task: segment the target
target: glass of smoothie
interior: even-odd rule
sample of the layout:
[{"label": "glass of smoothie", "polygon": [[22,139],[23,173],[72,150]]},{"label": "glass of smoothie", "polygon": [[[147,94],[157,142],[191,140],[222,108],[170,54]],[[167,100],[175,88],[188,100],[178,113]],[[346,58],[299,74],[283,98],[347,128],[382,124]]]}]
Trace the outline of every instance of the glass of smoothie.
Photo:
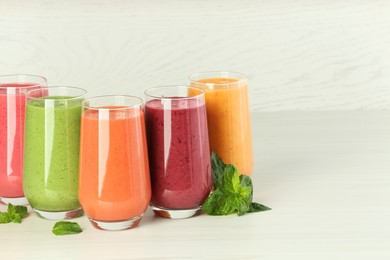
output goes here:
[{"label": "glass of smoothie", "polygon": [[151,205],[155,214],[167,218],[176,219],[192,217],[199,213],[202,205],[209,195],[212,188],[211,166],[204,93],[202,89],[185,86],[166,86],[151,88],[145,92],[147,99],[145,109],[149,154],[152,190]]},{"label": "glass of smoothie", "polygon": [[79,159],[81,104],[86,93],[84,89],[72,87],[50,87],[29,91],[27,94],[28,101],[26,106],[24,174],[23,186],[26,197],[34,211],[43,218],[56,220],[73,218],[82,215],[82,211],[78,199],[78,181]]},{"label": "glass of smoothie", "polygon": [[253,157],[251,128],[247,80],[246,76],[240,73],[230,72],[203,72],[190,75],[191,86],[202,88],[205,92],[209,136],[211,150],[217,153],[225,163],[236,165],[240,174],[251,175],[253,168]]},{"label": "glass of smoothie", "polygon": [[113,95],[111,96],[103,96],[86,99],[82,104],[83,108],[81,126],[80,167],[79,190],[79,198],[84,211],[94,227],[104,230],[123,230],[133,228],[138,225],[147,209],[151,198],[151,192],[148,157],[144,115],[143,102],[140,98],[131,96]]},{"label": "glass of smoothie", "polygon": [[26,95],[27,91],[47,86],[47,80],[40,76],[17,74],[15,75],[8,75],[0,76],[0,202],[6,204],[11,203],[14,205],[25,205],[29,203],[24,196],[22,181],[23,179],[23,161],[24,139],[25,108],[26,102]]}]

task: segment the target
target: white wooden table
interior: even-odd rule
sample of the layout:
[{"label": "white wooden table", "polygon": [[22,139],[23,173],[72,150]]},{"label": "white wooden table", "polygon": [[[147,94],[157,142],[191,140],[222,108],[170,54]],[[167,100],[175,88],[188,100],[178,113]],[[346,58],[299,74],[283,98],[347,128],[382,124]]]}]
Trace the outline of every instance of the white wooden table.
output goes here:
[{"label": "white wooden table", "polygon": [[[54,222],[41,219],[31,213],[21,224],[10,224],[0,225],[0,259],[390,259],[390,111],[359,112],[294,112],[260,113],[252,114],[256,162],[253,177],[255,189],[254,200],[272,207],[272,211],[250,214],[240,217],[233,215],[222,217],[214,217],[203,215],[184,220],[169,220],[156,217],[149,210],[138,228],[117,232],[100,231],[93,228],[85,217],[75,219],[84,228],[81,234],[58,237],[50,233]],[[6,207],[0,205],[0,210],[4,211]]]}]

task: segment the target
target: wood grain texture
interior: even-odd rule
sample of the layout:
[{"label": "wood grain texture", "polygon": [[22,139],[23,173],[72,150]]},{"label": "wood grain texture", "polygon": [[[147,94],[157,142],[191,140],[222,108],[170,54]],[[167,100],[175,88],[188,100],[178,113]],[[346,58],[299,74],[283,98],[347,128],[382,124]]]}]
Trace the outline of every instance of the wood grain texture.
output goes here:
[{"label": "wood grain texture", "polygon": [[[254,113],[253,120],[255,169],[252,177],[255,189],[254,200],[272,207],[271,211],[238,216],[211,217],[203,214],[186,220],[169,220],[155,217],[149,210],[137,228],[119,232],[110,232],[94,229],[85,216],[74,220],[81,224],[84,233],[56,238],[51,232],[54,222],[41,219],[31,213],[21,224],[0,224],[0,259],[80,259],[84,260],[111,259],[271,259],[279,260],[346,259],[365,259],[386,260],[390,258],[390,209],[389,205],[390,197],[390,112],[367,111],[345,112],[288,112]],[[1,212],[7,208],[0,205]]]},{"label": "wood grain texture", "polygon": [[91,96],[106,94],[130,94],[142,96],[145,89],[155,86],[170,84],[186,84],[188,75],[193,72],[209,70],[229,70],[243,72],[249,76],[251,107],[253,111],[314,110],[362,110],[390,108],[390,2],[385,0],[358,0],[354,1],[322,0],[271,1],[267,0],[222,0],[202,1],[158,0],[136,1],[119,0],[63,1],[33,0],[0,0],[0,74],[19,73],[30,73],[47,76],[51,85],[72,85],[86,88]]}]

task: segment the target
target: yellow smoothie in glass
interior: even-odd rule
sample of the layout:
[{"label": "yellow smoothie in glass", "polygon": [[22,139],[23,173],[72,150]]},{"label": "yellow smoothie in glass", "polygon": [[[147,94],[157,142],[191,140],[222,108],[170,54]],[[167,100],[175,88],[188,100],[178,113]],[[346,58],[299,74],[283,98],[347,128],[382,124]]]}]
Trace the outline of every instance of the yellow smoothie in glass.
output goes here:
[{"label": "yellow smoothie in glass", "polygon": [[236,166],[240,174],[251,175],[253,168],[253,160],[252,141],[247,81],[245,76],[239,73],[221,72],[209,72],[207,73],[200,73],[191,75],[190,78],[192,86],[202,88],[205,92],[208,126],[210,145],[210,149],[217,153],[226,164],[232,164]]}]

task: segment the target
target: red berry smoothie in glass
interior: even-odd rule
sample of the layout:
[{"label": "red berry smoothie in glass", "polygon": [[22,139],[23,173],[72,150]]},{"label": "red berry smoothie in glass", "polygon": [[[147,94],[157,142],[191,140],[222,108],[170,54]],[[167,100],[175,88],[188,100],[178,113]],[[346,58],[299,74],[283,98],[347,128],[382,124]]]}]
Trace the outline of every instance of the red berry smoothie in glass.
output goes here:
[{"label": "red berry smoothie in glass", "polygon": [[212,186],[210,155],[205,104],[202,100],[196,99],[179,99],[172,98],[168,100],[153,99],[147,102],[145,107],[148,138],[150,167],[152,188],[152,194],[151,205],[154,207],[176,210],[181,210],[199,208],[207,198],[211,190]]}]

